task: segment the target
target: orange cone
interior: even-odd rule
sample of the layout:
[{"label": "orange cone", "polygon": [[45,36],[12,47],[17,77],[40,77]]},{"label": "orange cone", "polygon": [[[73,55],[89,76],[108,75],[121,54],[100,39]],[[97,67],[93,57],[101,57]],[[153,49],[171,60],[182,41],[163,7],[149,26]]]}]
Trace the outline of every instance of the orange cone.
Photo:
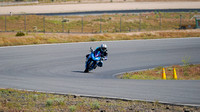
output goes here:
[{"label": "orange cone", "polygon": [[163,67],[162,79],[166,80],[166,76],[165,69]]},{"label": "orange cone", "polygon": [[174,70],[173,74],[173,78],[176,80],[177,80],[176,69],[174,67],[173,72]]}]

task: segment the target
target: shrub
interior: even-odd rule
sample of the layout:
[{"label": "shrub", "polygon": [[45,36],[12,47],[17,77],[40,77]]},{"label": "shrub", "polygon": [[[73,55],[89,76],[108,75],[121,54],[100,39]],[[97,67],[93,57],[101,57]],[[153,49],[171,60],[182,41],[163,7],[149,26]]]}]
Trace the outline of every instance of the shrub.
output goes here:
[{"label": "shrub", "polygon": [[70,112],[74,112],[76,109],[76,107],[74,106],[70,106],[69,109]]},{"label": "shrub", "polygon": [[92,37],[91,39],[90,37],[90,41],[97,41],[97,39]]},{"label": "shrub", "polygon": [[35,102],[38,98],[38,95],[33,95],[33,99]]},{"label": "shrub", "polygon": [[61,21],[64,22],[69,22],[69,20],[65,18]]},{"label": "shrub", "polygon": [[162,71],[163,66],[159,66],[153,69],[156,71]]},{"label": "shrub", "polygon": [[173,68],[170,67],[166,69],[169,71],[173,71]]},{"label": "shrub", "polygon": [[48,99],[46,102],[46,106],[52,106],[53,104],[53,100],[52,99]]},{"label": "shrub", "polygon": [[58,105],[64,105],[65,101],[64,103],[64,98],[56,98],[55,101],[57,104]]},{"label": "shrub", "polygon": [[95,109],[100,109],[100,106],[98,102],[94,102],[91,106],[92,106],[92,109],[97,110]]},{"label": "shrub", "polygon": [[182,58],[182,62],[184,63],[184,66],[188,66],[189,65],[190,57],[185,56]]},{"label": "shrub", "polygon": [[21,32],[17,32],[16,36],[25,36],[25,33],[24,33],[20,31]]},{"label": "shrub", "polygon": [[37,26],[34,26],[33,29],[34,32],[37,32],[38,30]]}]

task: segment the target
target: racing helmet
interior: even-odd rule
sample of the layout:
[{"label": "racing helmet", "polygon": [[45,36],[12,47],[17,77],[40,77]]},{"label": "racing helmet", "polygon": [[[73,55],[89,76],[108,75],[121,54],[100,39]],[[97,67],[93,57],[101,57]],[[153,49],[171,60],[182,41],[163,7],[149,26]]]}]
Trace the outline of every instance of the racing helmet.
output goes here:
[{"label": "racing helmet", "polygon": [[104,52],[108,51],[107,50],[107,45],[105,44],[101,44],[101,50]]}]

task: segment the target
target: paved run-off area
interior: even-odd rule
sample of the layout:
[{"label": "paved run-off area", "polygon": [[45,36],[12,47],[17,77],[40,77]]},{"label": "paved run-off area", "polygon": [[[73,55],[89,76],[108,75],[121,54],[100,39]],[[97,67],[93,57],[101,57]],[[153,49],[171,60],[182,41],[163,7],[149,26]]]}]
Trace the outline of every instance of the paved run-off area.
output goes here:
[{"label": "paved run-off area", "polygon": [[12,13],[13,14],[18,14],[33,13],[31,14],[38,13],[53,13],[72,12],[76,12],[91,11],[95,11],[114,10],[124,10],[151,9],[194,9],[199,8],[200,4],[200,2],[130,2],[126,3],[97,3],[79,4],[73,4],[55,5],[39,5],[21,6],[12,6],[0,7],[0,13],[1,15],[6,14],[10,14],[11,11]]}]

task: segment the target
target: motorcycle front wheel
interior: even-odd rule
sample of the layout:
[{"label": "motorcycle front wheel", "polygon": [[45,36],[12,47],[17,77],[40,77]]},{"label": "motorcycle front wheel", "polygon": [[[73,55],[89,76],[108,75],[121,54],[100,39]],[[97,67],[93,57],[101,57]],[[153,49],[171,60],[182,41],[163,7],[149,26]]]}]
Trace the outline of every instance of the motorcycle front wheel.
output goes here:
[{"label": "motorcycle front wheel", "polygon": [[90,58],[86,63],[86,67],[84,72],[87,73],[92,70],[93,70],[95,66],[95,62]]}]

